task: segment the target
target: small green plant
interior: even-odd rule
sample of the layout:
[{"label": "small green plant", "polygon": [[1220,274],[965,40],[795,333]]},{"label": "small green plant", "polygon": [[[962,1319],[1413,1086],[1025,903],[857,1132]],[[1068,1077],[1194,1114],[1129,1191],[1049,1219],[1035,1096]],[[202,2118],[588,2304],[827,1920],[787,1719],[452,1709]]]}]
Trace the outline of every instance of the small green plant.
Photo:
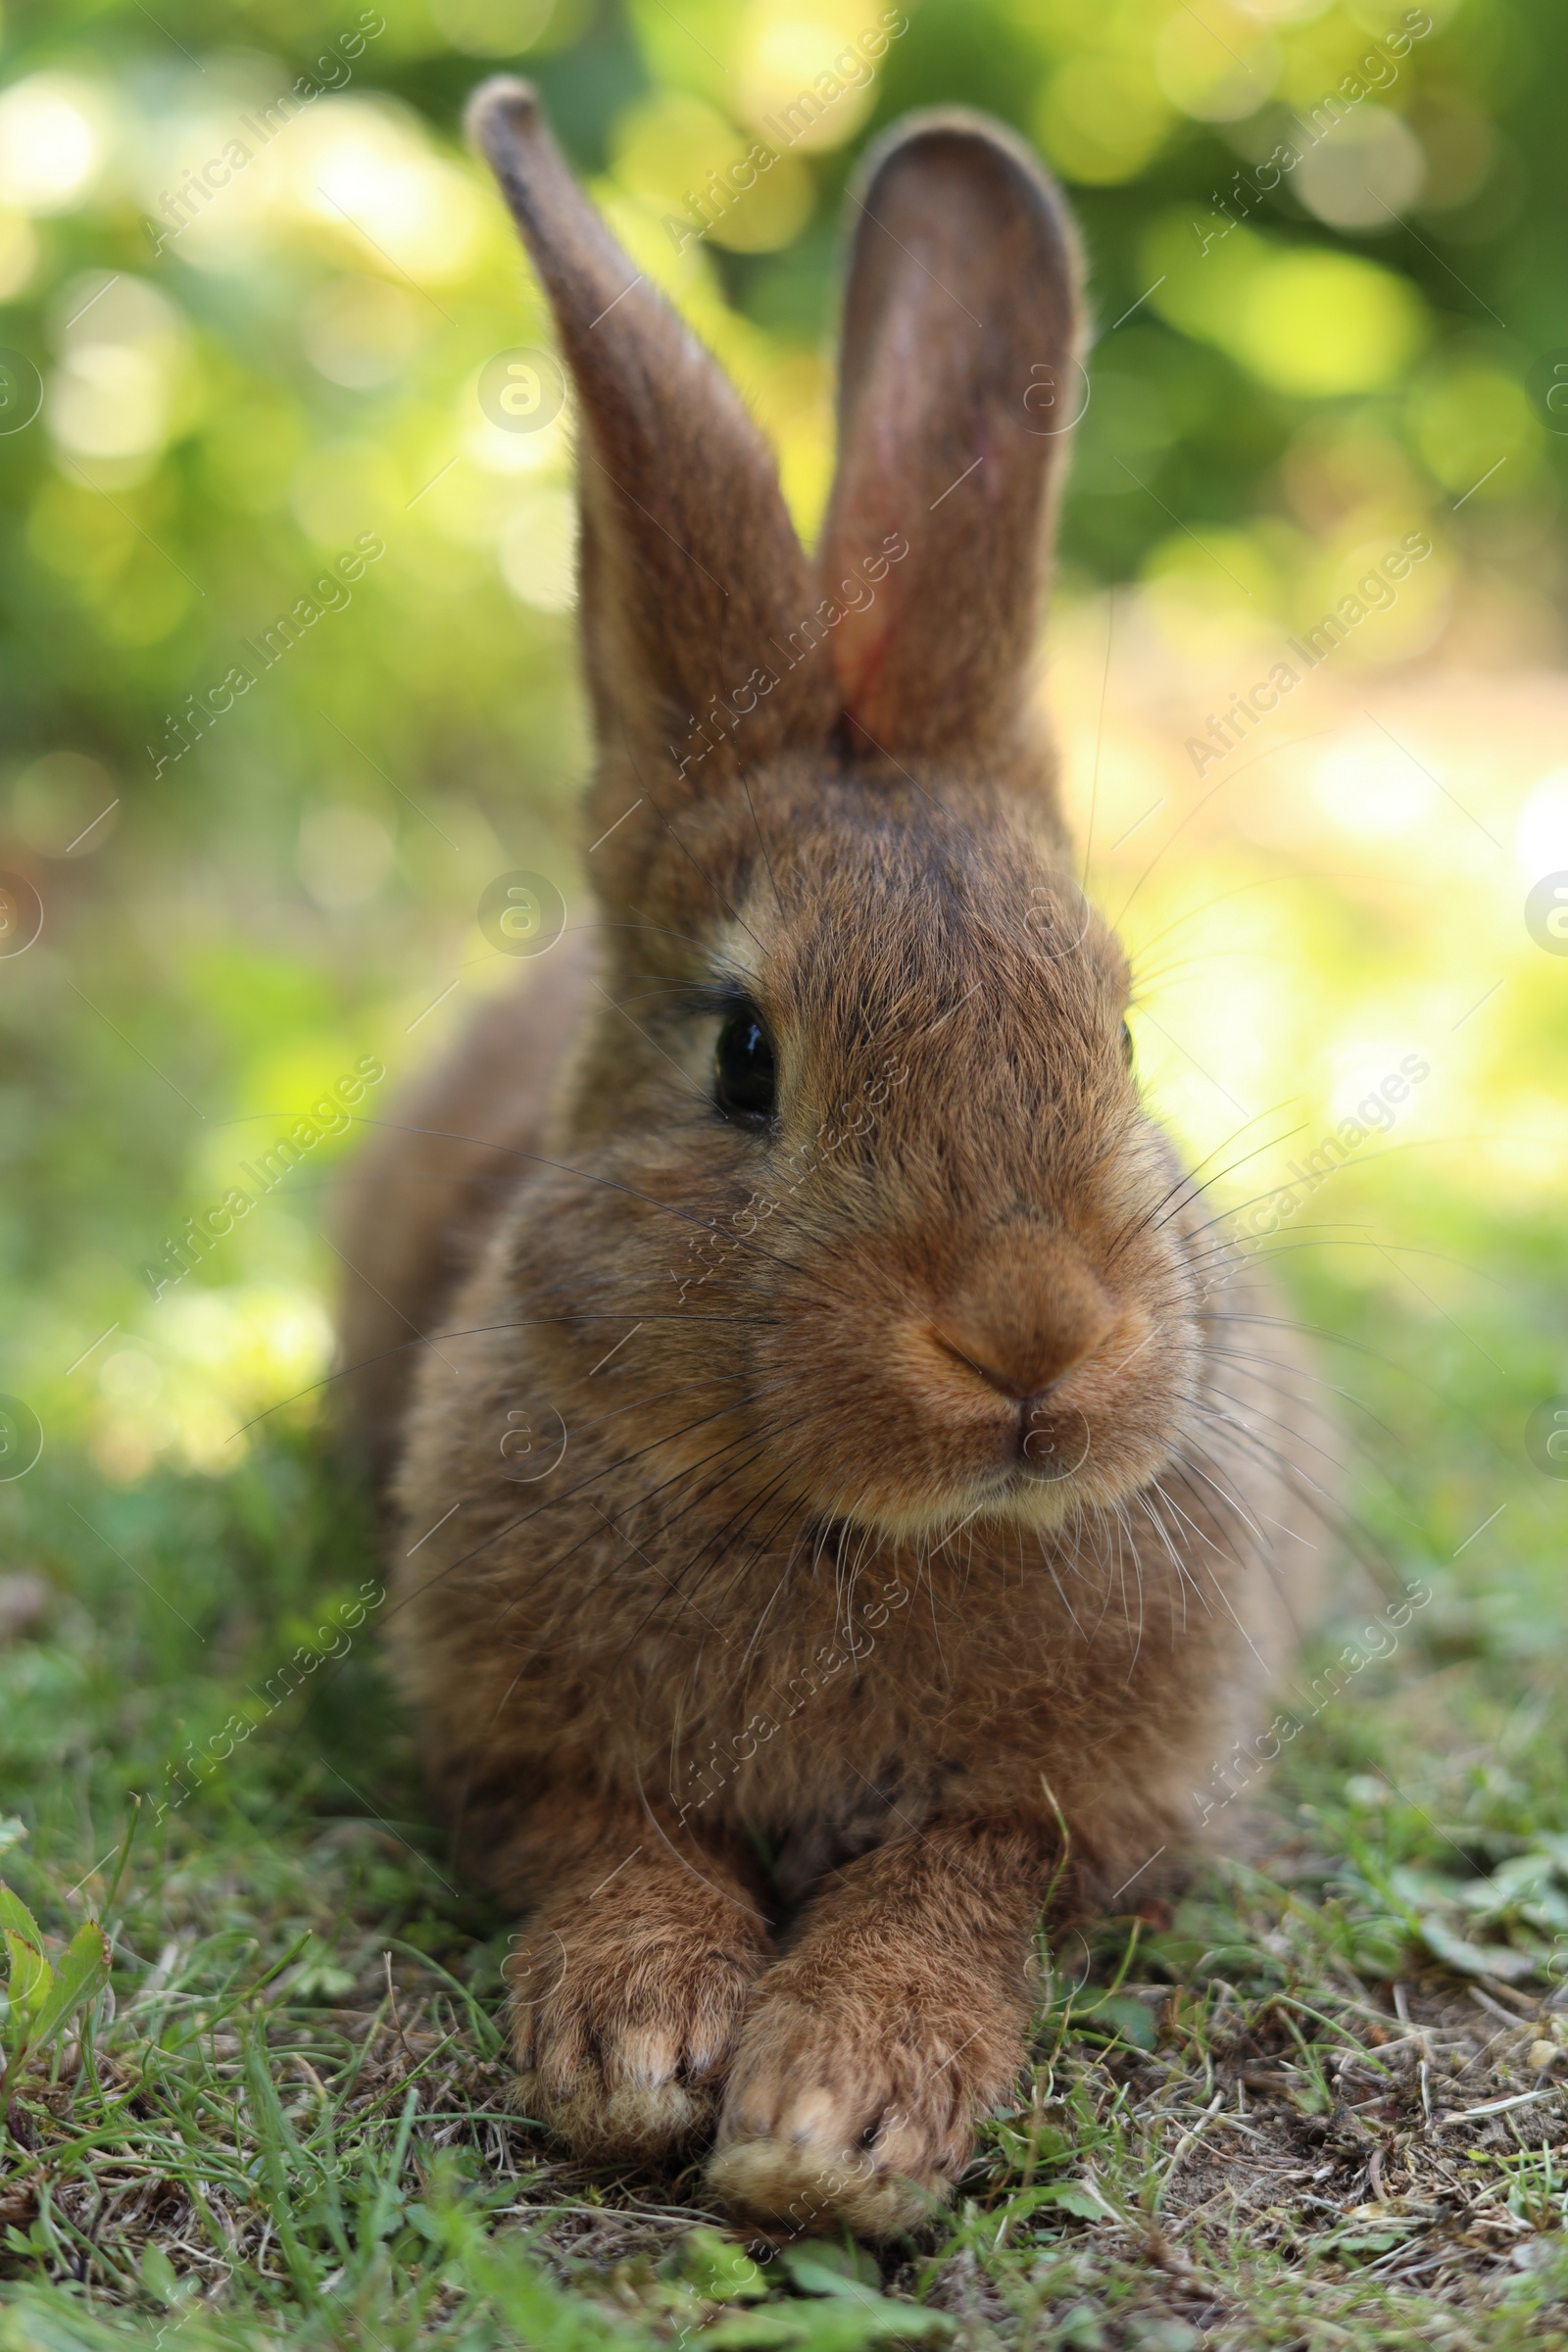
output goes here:
[{"label": "small green plant", "polygon": [[45,2048],[74,2011],[90,2001],[109,1980],[111,1957],[108,1940],[96,1920],[81,1925],[55,1965],[44,1955],[42,1935],[28,1908],[0,1881],[0,1922],[9,1961],[4,2035],[4,2065],[0,2072],[0,2116],[4,2115],[9,2095],[28,2059]]}]

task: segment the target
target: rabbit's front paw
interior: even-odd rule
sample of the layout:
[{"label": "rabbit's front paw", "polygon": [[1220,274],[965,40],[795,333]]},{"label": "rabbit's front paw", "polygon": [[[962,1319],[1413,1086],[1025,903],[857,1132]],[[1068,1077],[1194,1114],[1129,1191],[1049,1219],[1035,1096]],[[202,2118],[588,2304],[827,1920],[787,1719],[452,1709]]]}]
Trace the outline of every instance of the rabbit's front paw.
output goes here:
[{"label": "rabbit's front paw", "polygon": [[709,2177],[719,2197],[735,2212],[791,2234],[828,2231],[842,2222],[863,2236],[883,2237],[917,2225],[951,2190],[972,2152],[974,2122],[1004,2104],[1024,2060],[1018,2012],[1004,2000],[973,1983],[939,1984],[927,1960],[914,1982],[861,1953],[854,1973],[779,1964],[756,1993],[730,2075]]},{"label": "rabbit's front paw", "polygon": [[605,1909],[584,1908],[539,1922],[529,1931],[508,1971],[513,1986],[513,2041],[519,2075],[516,2098],[579,2155],[593,2159],[669,2160],[711,2132],[718,2093],[734,2049],[758,1954],[743,1943],[728,1949],[713,1936],[662,1920],[615,1919]]}]

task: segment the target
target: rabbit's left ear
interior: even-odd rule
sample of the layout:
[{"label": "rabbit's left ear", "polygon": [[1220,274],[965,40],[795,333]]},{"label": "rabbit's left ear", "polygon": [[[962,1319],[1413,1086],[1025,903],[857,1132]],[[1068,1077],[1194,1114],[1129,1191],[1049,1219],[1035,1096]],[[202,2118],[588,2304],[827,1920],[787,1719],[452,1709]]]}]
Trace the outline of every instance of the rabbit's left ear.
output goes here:
[{"label": "rabbit's left ear", "polygon": [[470,135],[491,163],[548,294],[580,399],[579,482],[582,516],[582,616],[590,682],[601,738],[609,745],[625,729],[657,762],[669,741],[687,742],[714,698],[727,706],[761,669],[781,671],[762,701],[754,685],[744,748],[757,760],[788,742],[826,740],[838,708],[826,663],[789,664],[780,645],[814,601],[809,567],[785,507],[772,453],[720,368],[617,244],[573,177],[546,124],[533,87],[500,75],[478,90],[467,113]]},{"label": "rabbit's left ear", "polygon": [[858,749],[927,754],[1007,741],[1018,723],[1036,633],[1052,502],[1065,453],[1066,429],[1082,403],[1077,253],[1065,206],[1042,168],[1010,132],[979,116],[949,110],[908,119],[873,151],[848,205],[854,246],[844,310],[838,473],[822,537],[819,586],[847,609],[833,626],[832,653],[842,703]]}]

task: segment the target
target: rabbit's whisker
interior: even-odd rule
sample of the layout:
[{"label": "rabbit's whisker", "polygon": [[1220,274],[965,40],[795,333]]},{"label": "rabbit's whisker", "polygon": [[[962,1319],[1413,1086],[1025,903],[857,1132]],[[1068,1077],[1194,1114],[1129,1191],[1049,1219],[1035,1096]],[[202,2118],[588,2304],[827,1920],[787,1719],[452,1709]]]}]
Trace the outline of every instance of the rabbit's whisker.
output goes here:
[{"label": "rabbit's whisker", "polygon": [[[545,1155],[454,1131],[387,1120],[363,1120],[359,1123],[392,1132],[479,1147],[614,1192],[704,1232],[715,1231],[714,1223],[695,1211],[683,1208],[597,1171],[579,1168]],[[810,1278],[812,1271],[791,1260],[779,1258],[758,1245],[753,1238],[735,1231],[724,1238],[765,1261],[783,1266],[793,1273]]]},{"label": "rabbit's whisker", "polygon": [[[1222,1403],[1240,1415],[1250,1415],[1309,1448],[1342,1475],[1348,1473],[1349,1464],[1338,1453],[1310,1438],[1298,1425],[1264,1409],[1255,1394],[1259,1387],[1282,1401],[1310,1405],[1312,1401],[1270,1382],[1256,1370],[1245,1370],[1239,1375],[1247,1385],[1247,1393],[1239,1396],[1221,1384],[1217,1375],[1211,1378],[1208,1395],[1210,1405]],[[1377,1458],[1359,1435],[1348,1433],[1348,1442],[1365,1463],[1373,1463]]]},{"label": "rabbit's whisker", "polygon": [[[531,1581],[528,1590],[532,1590],[548,1575],[553,1573],[570,1559],[587,1544],[596,1540],[596,1531],[589,1527],[576,1541],[544,1564]],[[612,1555],[600,1572],[575,1597],[576,1604],[580,1606],[581,1601],[593,1597],[614,1575],[618,1555]],[[517,1672],[503,1693],[496,1710],[497,1719],[523,1672],[523,1667],[519,1665]],[[590,1505],[606,1526],[621,1536],[629,1544],[633,1541],[615,1526],[615,1522],[600,1511],[590,1498]],[[542,1650],[542,1636],[536,1627],[533,1655],[536,1661]],[[500,1613],[503,1619],[517,1601],[527,1596],[527,1590],[514,1595],[513,1601]],[[718,1449],[718,1454],[706,1457],[710,1460],[722,1457],[723,1452],[730,1450],[730,1446]],[[662,1571],[657,1569],[657,1564],[650,1561],[649,1565],[655,1567],[657,1573],[662,1575]],[[497,1618],[493,1623],[499,1627],[502,1618]],[[731,1441],[732,1445],[745,1441]],[[640,1548],[632,1544],[633,1550]],[[624,1511],[616,1516],[626,1515]]]},{"label": "rabbit's whisker", "polygon": [[1216,1315],[1197,1314],[1195,1322],[1214,1321],[1222,1325],[1247,1325],[1298,1334],[1319,1342],[1329,1342],[1402,1375],[1459,1419],[1459,1409],[1454,1400],[1410,1366],[1353,1335],[1293,1319],[1250,1312],[1238,1312]]},{"label": "rabbit's whisker", "polygon": [[[1258,1665],[1266,1671],[1266,1663],[1237,1612],[1229,1593],[1214,1568],[1200,1558],[1195,1558],[1193,1565],[1206,1573],[1218,1597]],[[1220,1550],[1156,1480],[1154,1487],[1178,1517],[1217,1558],[1223,1560],[1230,1556]],[[1240,1564],[1231,1558],[1232,1566]]]},{"label": "rabbit's whisker", "polygon": [[1269,876],[1244,884],[1234,885],[1185,909],[1144,940],[1131,951],[1135,968],[1148,950],[1207,912],[1240,897],[1278,887],[1275,879]]},{"label": "rabbit's whisker", "polygon": [[[1216,1174],[1194,1190],[1194,1180],[1207,1161],[1225,1150],[1250,1128],[1274,1115],[1284,1105],[1276,1105],[1246,1118],[1208,1153],[1191,1168],[1182,1170],[1163,1196],[1147,1210],[1143,1211],[1112,1239],[1108,1254],[1112,1261],[1133,1238],[1165,1222],[1161,1213],[1173,1202],[1177,1204],[1173,1214],[1192,1198],[1219,1179]],[[1218,1174],[1228,1174],[1270,1146],[1264,1143]],[[1276,1144],[1288,1140],[1291,1132],[1276,1139]]]},{"label": "rabbit's whisker", "polygon": [[1321,1528],[1345,1545],[1359,1562],[1381,1576],[1387,1565],[1386,1550],[1374,1532],[1356,1515],[1348,1513],[1330,1491],[1318,1485],[1301,1468],[1255,1432],[1223,1413],[1209,1412],[1203,1416],[1223,1438],[1246,1447],[1283,1481],[1296,1500],[1312,1515]]},{"label": "rabbit's whisker", "polygon": [[783,918],[785,909],[771,857],[760,827],[752,794],[750,780],[744,767],[740,767],[739,776],[759,847],[761,851],[772,888],[777,911]]},{"label": "rabbit's whisker", "polygon": [[686,1425],[684,1429],[654,1439],[649,1445],[601,1467],[562,1494],[543,1499],[531,1509],[494,1530],[472,1548],[407,1592],[390,1614],[396,1614],[415,1598],[422,1596],[503,1538],[543,1515],[548,1510],[557,1509],[603,1479],[707,1425],[752,1402],[753,1398],[741,1398]]}]

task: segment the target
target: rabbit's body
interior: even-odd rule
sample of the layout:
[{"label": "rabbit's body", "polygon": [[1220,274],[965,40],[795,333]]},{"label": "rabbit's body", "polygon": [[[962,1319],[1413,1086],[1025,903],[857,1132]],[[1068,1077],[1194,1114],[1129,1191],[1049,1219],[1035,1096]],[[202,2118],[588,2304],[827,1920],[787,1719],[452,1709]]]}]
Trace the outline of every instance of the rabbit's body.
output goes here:
[{"label": "rabbit's body", "polygon": [[392,1469],[417,1352],[477,1256],[489,1228],[541,1145],[558,1065],[582,1013],[592,943],[577,933],[543,963],[527,967],[532,987],[509,990],[488,1001],[459,1039],[456,1052],[398,1102],[396,1120],[375,1128],[349,1171],[339,1217],[347,1253],[340,1309],[347,1368],[342,1378],[343,1407],[370,1466],[383,1478]]},{"label": "rabbit's body", "polygon": [[[887,150],[866,196],[887,250],[858,246],[849,304],[844,459],[824,544],[836,594],[817,604],[760,446],[698,351],[650,295],[604,308],[631,272],[564,175],[519,84],[502,84],[478,122],[551,289],[585,408],[585,612],[604,760],[589,803],[603,923],[582,1023],[551,1102],[516,1102],[517,1177],[418,1369],[399,1471],[397,1644],[435,1773],[499,1883],[532,1908],[513,1963],[518,2058],[540,2110],[581,2149],[668,2151],[717,2124],[716,2183],[738,2207],[794,2227],[834,2211],[872,2230],[897,2226],[962,2169],[975,2116],[1006,2097],[1021,2059],[1032,1926],[1054,1886],[1104,1900],[1189,1837],[1313,1592],[1315,1435],[1264,1302],[1241,1283],[1127,1072],[1122,954],[1080,894],[1024,692],[1052,455],[1018,397],[1071,351],[1072,265],[1051,191],[1011,143],[969,121],[926,122]],[[928,316],[972,250],[992,257],[961,279],[978,339]],[[968,461],[983,473],[968,521],[942,513]],[[803,648],[791,616],[816,606],[821,634]],[[417,1125],[466,1135],[432,1097]]]}]

